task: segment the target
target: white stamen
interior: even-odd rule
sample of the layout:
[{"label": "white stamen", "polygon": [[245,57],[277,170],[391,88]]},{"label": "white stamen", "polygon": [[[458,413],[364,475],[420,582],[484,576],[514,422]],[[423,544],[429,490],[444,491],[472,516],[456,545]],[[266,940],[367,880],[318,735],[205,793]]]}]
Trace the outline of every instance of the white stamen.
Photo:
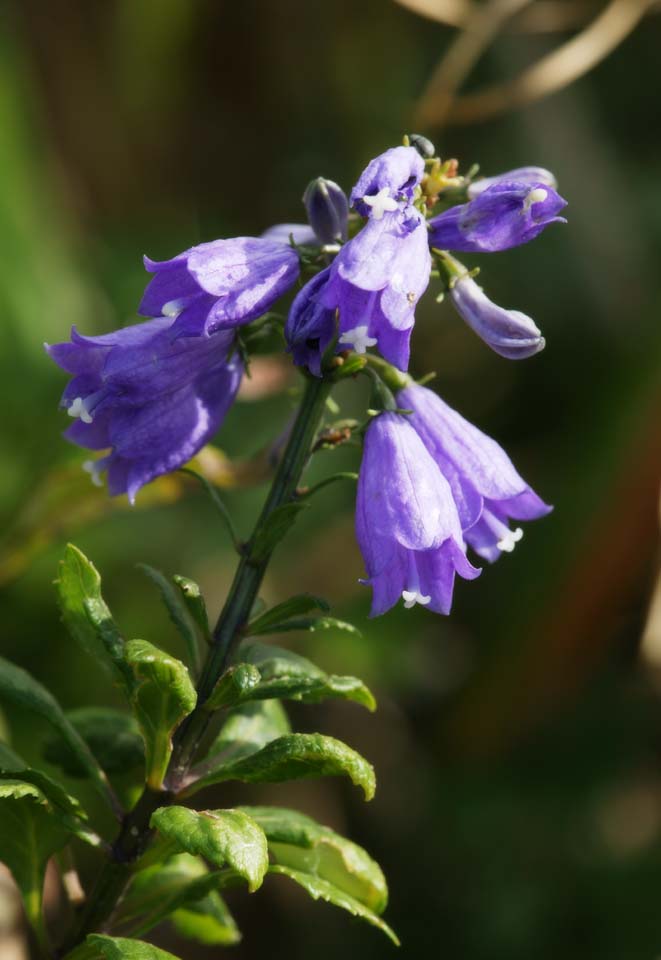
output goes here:
[{"label": "white stamen", "polygon": [[104,471],[104,467],[100,465],[100,461],[90,460],[82,462],[82,469],[89,474],[93,485],[99,487],[103,487],[103,481],[100,474]]},{"label": "white stamen", "polygon": [[527,195],[524,201],[524,212],[527,212],[533,204],[540,203],[546,200],[548,196],[548,191],[543,188],[539,187],[530,191]]},{"label": "white stamen", "polygon": [[68,415],[73,418],[80,418],[82,422],[88,424],[93,422],[93,417],[85,404],[85,399],[81,397],[76,397],[71,403],[67,409]]},{"label": "white stamen", "polygon": [[376,195],[366,195],[362,198],[364,203],[372,208],[372,216],[374,220],[381,220],[385,212],[390,212],[395,211],[398,207],[397,201],[390,196],[390,189],[386,186],[381,189]]},{"label": "white stamen", "polygon": [[186,300],[182,298],[169,301],[164,304],[162,308],[162,316],[174,319],[179,316],[186,304]]},{"label": "white stamen", "polygon": [[409,610],[417,604],[424,606],[428,605],[431,601],[431,596],[422,595],[419,591],[414,589],[415,590],[406,590],[402,591],[402,598],[404,601],[404,607]]},{"label": "white stamen", "polygon": [[358,354],[364,354],[368,347],[376,345],[378,339],[368,336],[368,325],[360,325],[342,334],[339,338],[339,343],[348,345]]},{"label": "white stamen", "polygon": [[523,531],[520,527],[513,530],[508,530],[507,534],[499,541],[497,543],[497,548],[503,552],[511,553],[514,549],[516,543],[520,541],[523,536]]}]

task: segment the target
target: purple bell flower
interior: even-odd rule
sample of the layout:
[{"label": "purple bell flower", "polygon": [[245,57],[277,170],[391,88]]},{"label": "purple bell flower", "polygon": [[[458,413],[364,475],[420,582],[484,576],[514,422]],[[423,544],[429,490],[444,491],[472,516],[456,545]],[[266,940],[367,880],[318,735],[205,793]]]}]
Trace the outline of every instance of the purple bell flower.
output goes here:
[{"label": "purple bell flower", "polygon": [[317,246],[319,241],[313,229],[308,224],[288,223],[274,225],[266,229],[262,234],[262,238],[268,239],[290,245],[292,239],[296,245]]},{"label": "purple bell flower", "polygon": [[155,274],[146,289],[138,311],[141,315],[149,317],[165,316],[174,321],[172,328],[176,336],[201,336],[247,323],[266,312],[276,300],[290,289],[299,276],[300,266],[297,252],[286,242],[269,238],[240,237],[229,239],[222,239],[198,245],[167,261],[155,262],[145,256],[145,268]]},{"label": "purple bell flower", "polygon": [[565,223],[566,219],[556,215],[566,206],[566,201],[549,185],[519,181],[497,181],[478,194],[476,198],[467,203],[455,206],[429,221],[430,245],[438,249],[466,252],[498,252],[529,242],[536,237],[551,223]]},{"label": "purple bell flower", "polygon": [[331,270],[330,266],[312,278],[298,293],[291,306],[285,327],[285,338],[295,364],[307,367],[312,374],[319,377],[322,375],[321,360],[336,334],[336,311],[323,305],[320,299],[320,294],[327,286]]},{"label": "purple bell flower", "polygon": [[523,533],[521,528],[509,529],[509,519],[524,520],[536,519],[549,513],[552,508],[543,502],[517,472],[508,456],[500,446],[451,408],[432,390],[413,384],[399,392],[396,399],[401,408],[413,411],[407,420],[448,482],[457,507],[464,539],[482,557],[492,563],[504,552],[511,552]]},{"label": "purple bell flower", "polygon": [[556,177],[547,169],[535,166],[529,166],[514,169],[492,177],[483,177],[471,183],[468,187],[467,192],[468,198],[472,200],[485,190],[494,184],[506,181],[519,181],[531,184],[548,186],[556,190],[558,185]]},{"label": "purple bell flower", "polygon": [[541,351],[545,345],[545,340],[532,319],[520,311],[502,308],[491,301],[477,283],[467,275],[457,280],[450,289],[450,295],[454,305],[461,316],[480,338],[502,357],[515,360],[527,358]]},{"label": "purple bell flower", "polygon": [[455,574],[471,580],[481,572],[467,560],[458,513],[449,485],[406,417],[393,413],[382,413],[373,420],[367,429],[358,484],[356,512],[356,534],[368,575],[366,582],[373,590],[371,617],[384,613],[402,598],[407,609],[418,603],[436,612],[448,614],[451,606]]},{"label": "purple bell flower", "polygon": [[107,471],[109,492],[114,495],[126,492],[132,504],[138,489],[157,477],[179,468],[198,452],[216,433],[235,398],[244,370],[238,354],[228,358],[234,335],[230,330],[207,338],[174,338],[170,318],[158,318],[101,336],[85,337],[72,328],[71,341],[46,347],[51,359],[73,376],[62,396],[61,405],[76,420],[65,433],[65,437],[80,446],[93,450],[111,450],[106,456],[86,464],[94,482],[100,485],[100,473]]},{"label": "purple bell flower", "polygon": [[379,220],[387,213],[402,209],[409,205],[413,198],[415,187],[419,184],[424,172],[424,160],[415,148],[400,146],[388,150],[371,161],[361,175],[353,189],[350,196],[351,206],[364,216]]},{"label": "purple bell flower", "polygon": [[308,183],[302,199],[307,212],[309,222],[320,242],[327,245],[346,241],[348,229],[349,202],[342,188],[336,182],[320,177]]}]

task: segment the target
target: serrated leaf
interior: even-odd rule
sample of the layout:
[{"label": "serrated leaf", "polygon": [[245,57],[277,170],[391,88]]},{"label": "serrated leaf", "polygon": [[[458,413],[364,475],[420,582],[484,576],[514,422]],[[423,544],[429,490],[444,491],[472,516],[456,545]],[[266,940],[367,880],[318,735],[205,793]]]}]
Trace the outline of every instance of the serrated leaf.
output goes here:
[{"label": "serrated leaf", "polygon": [[328,603],[321,598],[308,594],[303,594],[292,597],[258,616],[248,626],[246,635],[254,635],[266,633],[280,622],[309,612],[315,608],[326,612],[330,609]]},{"label": "serrated leaf", "polygon": [[339,889],[332,884],[318,877],[282,865],[274,864],[269,869],[269,873],[287,877],[299,885],[315,900],[320,899],[339,907],[377,927],[388,936],[395,945],[399,946],[400,942],[393,930],[375,913],[353,897]]},{"label": "serrated leaf", "polygon": [[119,806],[106,777],[87,745],[71,723],[58,703],[48,690],[21,668],[0,657],[0,700],[10,701],[27,709],[39,716],[55,729],[86,771],[98,791],[117,814]]},{"label": "serrated leaf", "polygon": [[[130,714],[109,708],[97,707],[87,707],[67,712],[67,717],[86,743],[104,771],[109,775],[130,773],[144,766],[144,746],[137,722]],[[60,736],[47,741],[42,754],[48,762],[60,767],[66,775],[76,778],[87,777],[87,771]]]},{"label": "serrated leaf", "polygon": [[98,950],[100,956],[107,960],[179,960],[174,955],[143,941],[120,937],[114,937],[98,934],[90,934],[86,940],[86,944]]},{"label": "serrated leaf", "polygon": [[111,671],[124,687],[130,689],[131,675],[125,664],[124,641],[103,598],[101,591],[101,577],[91,561],[73,544],[68,544],[59,567],[59,576],[55,582],[62,619],[73,638],[104,668]]},{"label": "serrated leaf", "polygon": [[[328,675],[307,659],[286,649],[251,641],[241,646],[240,655],[247,662],[243,665],[247,671],[250,665],[258,669],[261,679],[242,690],[229,691],[226,687],[217,688],[218,695],[228,697],[233,691],[236,702],[272,698],[291,699],[314,704],[330,697],[354,701],[373,711],[376,707],[376,701],[368,688],[356,677]],[[230,701],[217,702],[216,689],[208,701],[210,706],[219,706]]]},{"label": "serrated leaf", "polygon": [[195,811],[181,806],[171,806],[158,809],[151,818],[151,825],[167,838],[175,841],[182,850],[191,854],[202,856],[217,867],[228,865],[247,881],[250,892],[254,892],[261,884],[268,865],[268,855],[266,838],[262,830],[247,814],[237,810],[219,810]]},{"label": "serrated leaf", "polygon": [[197,624],[191,615],[179,588],[167,579],[161,572],[146,564],[138,564],[139,569],[141,569],[157,587],[169,614],[170,619],[185,642],[191,666],[196,673],[199,671],[201,660],[202,638]]},{"label": "serrated leaf", "polygon": [[0,773],[0,861],[8,867],[21,893],[28,918],[43,944],[44,938],[42,911],[43,884],[47,862],[52,855],[63,847],[74,835],[97,845],[100,840],[83,823],[81,806],[49,777],[37,771],[27,769]]},{"label": "serrated leaf", "polygon": [[205,766],[215,767],[218,763],[254,754],[267,744],[280,737],[291,732],[289,721],[282,705],[276,699],[243,704],[231,710],[211,748]]},{"label": "serrated leaf", "polygon": [[381,914],[387,906],[388,894],[385,878],[379,866],[361,847],[298,811],[273,807],[240,807],[256,821],[266,834],[271,855],[277,863],[319,877],[347,893],[376,913]]},{"label": "serrated leaf", "polygon": [[203,596],[197,583],[186,577],[179,575],[174,575],[172,579],[180,593],[186,606],[200,633],[205,642],[211,642],[211,634],[206,606]]},{"label": "serrated leaf", "polygon": [[244,757],[219,763],[184,790],[183,795],[188,796],[204,787],[229,780],[238,780],[242,782],[280,782],[311,777],[345,775],[357,786],[362,787],[366,800],[372,799],[375,791],[375,776],[373,768],[362,756],[340,741],[320,734],[292,734],[275,739],[257,752]]},{"label": "serrated leaf", "polygon": [[260,564],[268,557],[278,543],[283,539],[297,519],[301,511],[309,505],[303,501],[293,501],[281,505],[272,512],[260,529],[250,547],[250,561],[255,564]]},{"label": "serrated leaf", "polygon": [[153,790],[161,787],[172,751],[172,735],[183,719],[192,712],[196,704],[197,696],[185,664],[144,640],[132,640],[126,646],[126,657],[135,681],[131,701],[145,744],[147,783]]},{"label": "serrated leaf", "polygon": [[211,874],[202,860],[189,854],[179,854],[166,862],[138,871],[121,903],[115,924],[121,929],[128,925],[133,936],[141,936],[168,917],[183,935],[208,943],[230,945],[240,940],[240,933],[226,905],[214,887],[218,882],[216,876]]}]

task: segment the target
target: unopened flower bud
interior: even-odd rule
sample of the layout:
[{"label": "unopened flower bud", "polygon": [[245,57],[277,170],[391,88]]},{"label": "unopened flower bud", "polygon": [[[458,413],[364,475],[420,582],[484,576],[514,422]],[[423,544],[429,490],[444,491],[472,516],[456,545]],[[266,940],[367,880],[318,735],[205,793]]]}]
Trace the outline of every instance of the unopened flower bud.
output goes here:
[{"label": "unopened flower bud", "polygon": [[303,196],[303,202],[306,208],[309,222],[319,240],[325,244],[335,243],[346,240],[347,236],[348,215],[349,209],[348,200],[344,192],[338,184],[323,177],[319,177],[308,184]]},{"label": "unopened flower bud", "polygon": [[409,134],[408,137],[410,146],[414,148],[424,159],[429,159],[435,156],[436,152],[434,144],[427,138],[418,134]]}]

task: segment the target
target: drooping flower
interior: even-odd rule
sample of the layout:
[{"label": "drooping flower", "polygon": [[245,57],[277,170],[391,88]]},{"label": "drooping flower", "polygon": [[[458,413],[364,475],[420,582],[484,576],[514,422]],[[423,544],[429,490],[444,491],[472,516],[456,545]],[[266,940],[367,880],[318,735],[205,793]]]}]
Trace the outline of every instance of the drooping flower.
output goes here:
[{"label": "drooping flower", "polygon": [[566,219],[557,215],[566,205],[566,201],[548,184],[537,182],[496,180],[469,202],[455,206],[429,221],[429,237],[431,246],[438,249],[467,252],[494,252],[506,250],[533,240],[551,223],[565,223]]},{"label": "drooping flower", "polygon": [[535,166],[528,166],[507,171],[493,177],[484,177],[474,181],[468,186],[467,193],[469,199],[473,199],[494,184],[506,181],[518,181],[530,184],[547,186],[557,190],[558,183],[553,173],[547,169]]},{"label": "drooping flower", "polygon": [[457,507],[464,539],[482,557],[493,563],[503,552],[511,552],[523,533],[521,528],[510,529],[509,520],[525,520],[536,519],[549,513],[552,508],[545,504],[517,472],[509,457],[499,445],[452,409],[433,390],[413,384],[398,392],[396,400],[402,409],[412,410],[408,420],[450,486]]},{"label": "drooping flower", "polygon": [[149,317],[169,316],[175,336],[201,336],[247,323],[265,313],[276,300],[290,289],[299,276],[300,268],[298,253],[283,239],[239,237],[200,244],[167,261],[157,262],[145,257],[145,268],[155,274],[146,289],[138,311],[141,315]]},{"label": "drooping flower", "polygon": [[65,433],[66,438],[82,447],[97,451],[111,449],[107,455],[86,465],[95,482],[100,482],[100,474],[106,471],[110,494],[127,493],[132,503],[139,488],[159,476],[177,469],[193,457],[218,429],[235,398],[244,370],[238,355],[228,356],[233,340],[232,331],[219,333],[207,338],[174,338],[171,329],[172,319],[158,318],[101,336],[85,337],[72,328],[71,341],[46,347],[51,359],[73,376],[62,396],[61,405],[76,420]]},{"label": "drooping flower", "polygon": [[330,272],[330,266],[315,276],[299,291],[291,306],[285,327],[285,338],[295,364],[307,367],[311,373],[318,377],[322,375],[321,364],[322,358],[336,334],[335,310],[324,306],[320,299],[320,293],[327,285]]},{"label": "drooping flower", "polygon": [[414,147],[399,146],[388,150],[371,161],[361,175],[351,192],[350,201],[353,208],[363,216],[368,216],[379,221],[386,213],[405,209],[412,201],[416,186],[420,183],[424,170],[424,160]]},{"label": "drooping flower", "polygon": [[466,275],[455,281],[450,290],[450,296],[457,311],[474,332],[498,354],[508,359],[522,359],[527,358],[541,351],[545,345],[545,339],[532,319],[520,311],[502,308],[490,300],[481,288],[470,276]]},{"label": "drooping flower", "polygon": [[371,422],[366,432],[363,457],[359,476],[356,509],[356,534],[368,575],[366,582],[373,590],[371,616],[381,615],[402,598],[407,609],[418,603],[436,612],[448,614],[451,606],[455,574],[471,580],[481,572],[467,561],[458,513],[449,485],[406,417],[395,413],[382,413]]}]

